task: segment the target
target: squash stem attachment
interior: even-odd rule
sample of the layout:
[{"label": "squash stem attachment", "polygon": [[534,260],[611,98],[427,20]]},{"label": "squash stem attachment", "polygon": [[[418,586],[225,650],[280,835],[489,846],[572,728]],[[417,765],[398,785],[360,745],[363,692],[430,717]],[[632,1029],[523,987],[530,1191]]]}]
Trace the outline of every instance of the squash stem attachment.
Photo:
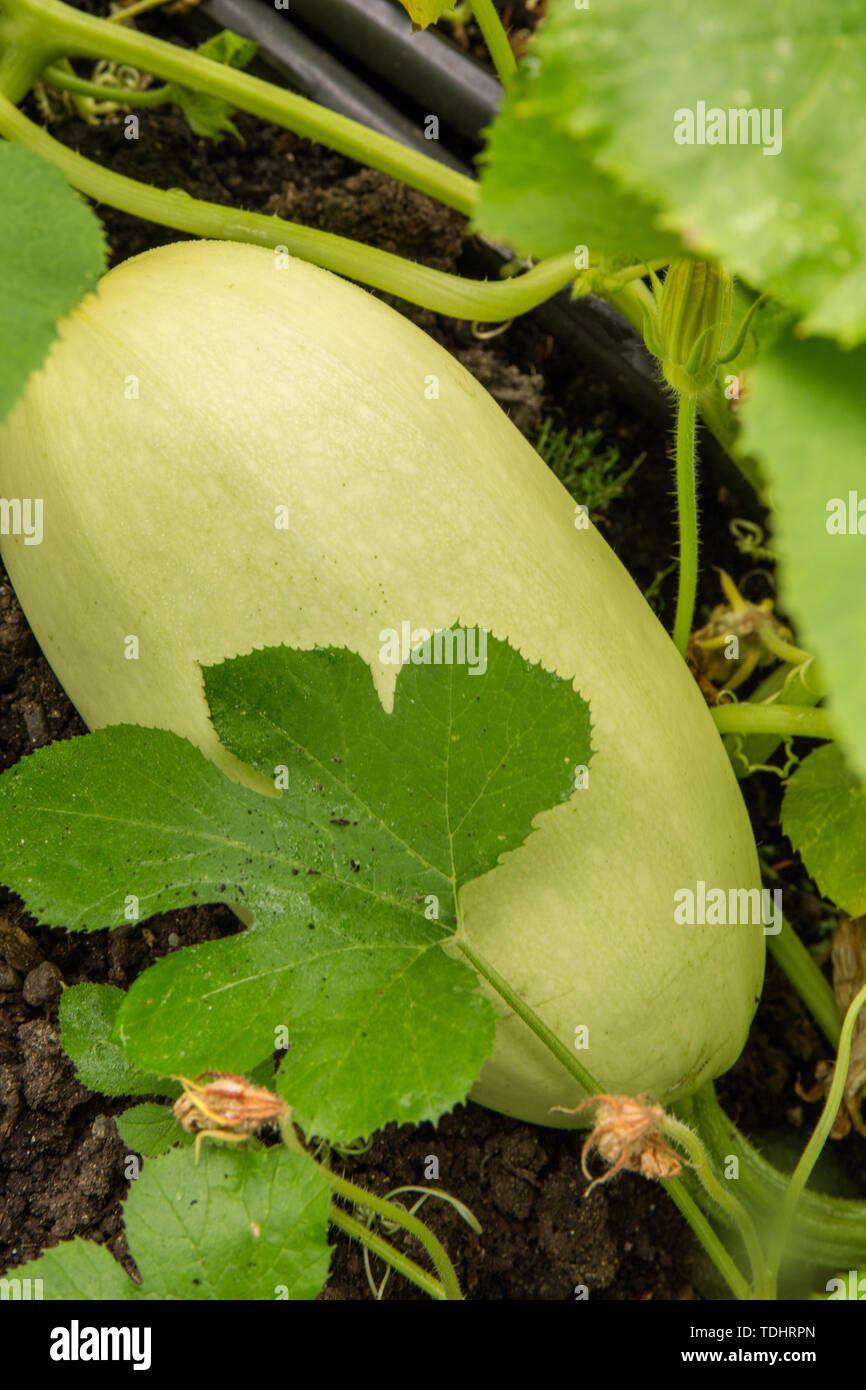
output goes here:
[{"label": "squash stem attachment", "polygon": [[493,966],[462,937],[458,936],[453,942],[481,977],[487,981],[513,1011],[540,1040],[590,1096],[600,1093],[603,1089],[599,1083],[507,981]]},{"label": "squash stem attachment", "polygon": [[[776,1253],[772,1245],[765,1255],[753,1218],[775,1212],[789,1187],[788,1178],[759,1156],[720,1108],[709,1082],[691,1100],[680,1103],[678,1117],[665,1112],[661,1131],[686,1152],[692,1174],[662,1179],[662,1186],[686,1219],[693,1232],[737,1299],[775,1298]],[[833,1264],[845,1259],[861,1263],[866,1245],[866,1203],[830,1198],[801,1190],[826,1138],[817,1131],[801,1162],[803,1169],[796,1196],[787,1197],[786,1240],[793,1256],[811,1264]],[[483,956],[458,935],[453,944],[593,1098],[603,1091],[601,1086]],[[704,1203],[739,1233],[749,1259],[752,1279],[747,1281],[695,1200],[692,1185],[704,1192]],[[866,987],[850,1008],[845,1027],[849,1029],[847,1050],[840,1044],[837,1070],[839,1095],[826,1128],[832,1125],[847,1073],[853,1019],[866,997]],[[720,1156],[736,1156],[740,1164],[742,1201],[734,1197],[716,1175],[715,1166]],[[838,1035],[813,981],[816,1011],[828,1036],[834,1044]],[[791,940],[786,941],[787,955],[793,955]],[[824,1114],[830,1113],[832,1090]]]}]

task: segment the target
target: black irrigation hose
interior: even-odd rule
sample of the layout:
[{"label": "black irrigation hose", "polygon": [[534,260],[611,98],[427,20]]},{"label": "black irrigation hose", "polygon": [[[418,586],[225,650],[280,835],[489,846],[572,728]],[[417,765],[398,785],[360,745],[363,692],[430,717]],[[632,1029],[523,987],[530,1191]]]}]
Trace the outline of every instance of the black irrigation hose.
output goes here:
[{"label": "black irrigation hose", "polygon": [[419,126],[398,110],[371,87],[295,26],[286,23],[272,5],[259,5],[246,0],[209,0],[203,11],[220,28],[227,28],[258,43],[260,57],[295,90],[324,106],[357,121],[408,146],[434,157],[463,173],[472,172],[442,142],[428,141]]},{"label": "black irrigation hose", "polygon": [[[502,93],[498,81],[454,45],[431,29],[413,34],[407,14],[390,0],[290,0],[290,10],[274,10],[273,0],[208,0],[200,12],[212,23],[256,40],[263,65],[297,90],[328,107],[464,170],[465,166],[443,139],[426,141],[420,126],[426,114],[437,114],[447,134],[449,128],[476,142],[494,114]],[[609,303],[591,295],[573,301],[566,291],[532,311],[535,323],[554,337],[561,351],[590,366],[622,400],[660,429],[670,432],[675,424],[671,402],[660,382],[658,366],[631,325]],[[702,432],[701,461],[717,482],[737,493],[743,514],[759,520],[761,513],[756,497],[736,466],[709,432]],[[416,113],[416,122],[297,26],[299,20],[355,64],[405,96]],[[508,253],[476,239],[473,272],[495,278],[500,272]]]},{"label": "black irrigation hose", "polygon": [[432,28],[413,34],[406,13],[387,0],[291,0],[291,15],[349,58],[377,75],[424,110],[424,114],[438,114],[443,124],[470,140],[477,141],[482,130],[493,119],[503,93],[499,81]]}]

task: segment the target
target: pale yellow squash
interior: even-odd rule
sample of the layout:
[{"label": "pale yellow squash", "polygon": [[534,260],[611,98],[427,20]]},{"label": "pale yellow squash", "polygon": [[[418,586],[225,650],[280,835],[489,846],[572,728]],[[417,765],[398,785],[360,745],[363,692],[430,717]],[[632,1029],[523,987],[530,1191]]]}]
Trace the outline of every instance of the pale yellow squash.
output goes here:
[{"label": "pale yellow squash", "polygon": [[[577,1054],[609,1090],[679,1097],[732,1065],[743,1045],[762,979],[765,940],[760,926],[679,926],[674,922],[674,892],[702,881],[726,889],[759,886],[756,852],[739,790],[702,698],[661,625],[596,529],[577,529],[572,499],[485,391],[432,339],[369,294],[308,264],[239,244],[181,243],[138,257],[116,268],[63,324],[59,340],[0,435],[0,485],[3,495],[44,499],[43,544],[5,537],[2,551],[21,602],[49,662],[90,727],[129,721],[176,730],[228,767],[209,723],[198,666],[269,644],[348,646],[370,663],[383,701],[390,701],[397,669],[379,664],[380,632],[387,628],[480,625],[575,684],[590,702],[595,750],[587,788],[537,819],[538,833],[463,895],[468,936],[571,1048],[588,1028],[588,1047]],[[538,1123],[575,1123],[549,1108],[581,1099],[579,1089],[512,1015],[501,1019],[495,1053],[473,1095],[484,1104]],[[405,776],[423,785],[424,765],[405,768]],[[138,638],[138,659],[128,659],[129,636]],[[274,524],[287,506],[289,529]]]}]

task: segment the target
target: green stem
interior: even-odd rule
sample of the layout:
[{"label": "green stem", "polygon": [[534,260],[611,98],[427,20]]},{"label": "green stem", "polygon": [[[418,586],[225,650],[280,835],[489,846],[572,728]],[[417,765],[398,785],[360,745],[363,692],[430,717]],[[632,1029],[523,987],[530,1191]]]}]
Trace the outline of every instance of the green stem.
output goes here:
[{"label": "green stem", "polygon": [[[783,704],[811,707],[817,704],[824,694],[824,686],[817,664],[813,662],[808,668],[800,667],[792,669],[787,666],[778,666],[761,682],[748,703],[752,706],[770,705],[777,700]],[[737,777],[745,777],[753,768],[765,766],[785,736],[772,731],[768,734],[730,735],[725,736],[725,746]]]},{"label": "green stem", "polygon": [[[6,50],[0,57],[0,90],[16,105],[26,94],[44,67],[65,55],[115,59],[212,94],[377,168],[471,216],[479,199],[476,183],[422,154],[256,78],[108,21],[95,19],[55,0],[5,0],[0,18],[0,45],[6,40]],[[527,312],[558,292],[576,277],[570,256],[551,258],[516,280],[514,295],[501,294],[498,282],[465,290],[474,283],[420,267],[406,270],[407,263],[367,247],[367,257],[353,257],[345,240],[322,233],[318,251],[288,224],[282,238],[273,238],[273,220],[188,199],[185,217],[177,194],[159,196],[159,189],[136,197],[132,179],[124,191],[116,184],[117,197],[92,191],[99,178],[82,172],[79,182],[66,171],[72,183],[86,193],[121,209],[193,235],[265,245],[286,244],[294,254],[437,312],[471,320],[500,323]],[[632,284],[599,291],[639,332],[643,326],[639,305],[646,288],[638,277]],[[723,410],[708,423],[716,436],[730,452],[733,427],[729,411]],[[50,32],[50,43],[40,40],[40,31]]]},{"label": "green stem", "polygon": [[[764,1159],[719,1106],[712,1083],[707,1083],[689,1100],[678,1104],[677,1112],[699,1130],[711,1160],[718,1166],[734,1156],[738,1161],[741,1199],[762,1225],[774,1219],[788,1186],[789,1178]],[[866,1259],[866,1202],[814,1193],[807,1190],[802,1196],[792,1221],[788,1238],[789,1252],[806,1264],[836,1268],[844,1261],[856,1267]]]},{"label": "green stem", "polygon": [[247,212],[198,200],[181,191],[157,189],[106,169],[67,148],[0,95],[0,135],[27,146],[62,170],[71,184],[94,199],[139,217],[201,237],[244,242],[267,247],[285,246],[289,252],[324,268],[388,292],[432,310],[468,320],[495,322],[518,316],[555,294],[575,277],[571,255],[545,260],[523,275],[500,281],[476,281],[434,270],[352,240],[270,216]]},{"label": "green stem", "polygon": [[838,1009],[833,991],[812,956],[788,921],[783,916],[781,932],[768,938],[769,950],[794,987],[822,1031],[834,1047],[838,1044],[840,1032]]},{"label": "green stem", "polygon": [[446,1297],[450,1302],[463,1299],[454,1269],[442,1245],[427,1227],[398,1204],[377,1197],[347,1179],[339,1177],[326,1167],[317,1164],[334,1192],[350,1201],[354,1205],[371,1211],[405,1230],[419,1240],[427,1252],[440,1278]]},{"label": "green stem", "polygon": [[695,466],[695,431],[697,400],[693,394],[679,394],[677,408],[676,445],[676,478],[679,537],[679,570],[677,600],[673,633],[673,641],[681,655],[685,657],[692,626],[696,599],[698,564],[698,535]]},{"label": "green stem", "polygon": [[28,28],[30,43],[50,42],[53,53],[91,59],[109,58],[222,99],[243,110],[326,146],[406,183],[469,216],[475,211],[479,193],[473,179],[364,125],[254,76],[152,37],[71,9],[60,0],[14,0],[13,18],[22,30]]},{"label": "green stem", "polygon": [[[553,1032],[490,963],[465,941],[458,938],[454,943],[476,970],[493,988],[580,1084],[590,1097],[603,1093],[603,1086],[571,1053]],[[696,1236],[737,1297],[749,1297],[749,1287],[695,1202],[678,1180],[668,1180],[662,1184],[682,1213]],[[705,1159],[703,1165],[711,1180],[715,1180]],[[694,1136],[689,1135],[690,1144],[695,1144]],[[686,1126],[677,1126],[684,1131]]]},{"label": "green stem", "polygon": [[396,1250],[387,1242],[335,1204],[331,1204],[329,1211],[329,1220],[336,1226],[364,1246],[432,1298],[441,1301],[447,1300],[448,1296],[443,1285],[409,1258]]},{"label": "green stem", "polygon": [[31,32],[31,26],[14,14],[0,12],[0,92],[5,93],[14,105],[22,100],[37,80],[43,68],[53,60],[62,56],[62,48]]},{"label": "green stem", "polygon": [[59,65],[53,64],[45,68],[41,75],[42,80],[53,87],[91,98],[97,101],[114,103],[127,106],[156,106],[171,101],[171,90],[169,85],[146,89],[125,88],[118,85],[101,84],[81,78],[73,72],[65,72]]},{"label": "green stem", "polygon": [[864,985],[851,1003],[842,1026],[832,1082],[820,1119],[795,1169],[782,1202],[769,1246],[767,1264],[774,1298],[779,1268],[793,1217],[807,1182],[828,1138],[843,1099],[848,1074],[853,1033],[860,1011],[866,1002],[866,985]]},{"label": "green stem", "polygon": [[[492,965],[464,940],[457,939],[454,943],[478,972],[491,985],[579,1083],[591,1097],[603,1093],[603,1087],[577,1060],[540,1018],[513,989]],[[748,1285],[710,1225],[679,1180],[667,1180],[662,1184],[685,1218],[696,1236],[737,1297],[751,1297]],[[666,1116],[665,1128],[687,1152],[707,1190],[738,1224],[751,1257],[761,1252],[747,1212],[720,1185],[712,1172],[697,1138],[686,1126],[670,1116]]]},{"label": "green stem", "polygon": [[626,283],[622,283],[622,277],[617,273],[608,284],[602,283],[597,286],[597,292],[624,316],[632,327],[643,337],[644,309],[652,306],[653,302],[652,295],[640,277],[627,279]]},{"label": "green stem", "polygon": [[169,0],[137,0],[137,2],[124,10],[120,10],[109,16],[107,22],[119,24],[126,23],[142,14],[166,4]]},{"label": "green stem", "polygon": [[739,428],[736,415],[732,411],[722,391],[715,385],[700,393],[698,402],[700,417],[756,493],[760,494],[763,483],[757,464],[737,446]]},{"label": "green stem", "polygon": [[491,0],[471,0],[471,10],[480,29],[491,58],[500,80],[504,86],[516,69],[517,64],[502,22]]},{"label": "green stem", "polygon": [[832,740],[838,736],[829,710],[789,705],[775,704],[756,705],[749,701],[740,703],[734,702],[718,705],[709,710],[720,734],[777,734],[783,737],[795,736],[826,740]]},{"label": "green stem", "polygon": [[707,1193],[728,1216],[739,1232],[748,1254],[752,1276],[751,1297],[763,1297],[765,1263],[761,1244],[753,1222],[745,1207],[726,1189],[713,1172],[702,1144],[696,1133],[680,1120],[666,1114],[662,1127],[666,1135],[675,1141],[687,1154],[697,1177]]},{"label": "green stem", "polygon": [[578,1082],[590,1097],[603,1092],[604,1088],[576,1058],[532,1008],[521,997],[497,970],[463,938],[454,938],[453,944],[511,1008]]},{"label": "green stem", "polygon": [[670,1198],[678,1208],[736,1298],[748,1301],[752,1296],[750,1285],[741,1273],[719,1237],[680,1179],[665,1179],[662,1184]]},{"label": "green stem", "polygon": [[763,645],[781,660],[791,665],[798,666],[813,660],[812,654],[783,639],[769,624],[760,629],[760,639]]},{"label": "green stem", "polygon": [[[473,966],[592,1097],[602,1093],[604,1088],[577,1060],[550,1029],[489,962],[464,940],[457,938],[453,943]],[[704,1188],[740,1230],[752,1264],[754,1278],[761,1279],[764,1266],[759,1241],[748,1213],[721,1185],[712,1170],[696,1135],[672,1116],[666,1116],[665,1129],[686,1151]],[[709,1224],[701,1215],[692,1198],[676,1179],[662,1184],[683,1214],[697,1237],[738,1298],[752,1297],[749,1287]]]},{"label": "green stem", "polygon": [[[289,1116],[280,1125],[284,1145],[293,1153],[302,1155],[315,1165],[334,1193],[348,1200],[356,1207],[371,1211],[411,1234],[422,1244],[440,1277],[445,1298],[450,1301],[463,1300],[454,1269],[443,1246],[425,1225],[399,1205],[378,1197],[335,1173],[325,1164],[319,1162],[303,1145],[296,1132],[292,1121]],[[372,1236],[367,1227],[361,1228]]]},{"label": "green stem", "polygon": [[[80,94],[70,90],[71,104],[77,115],[88,124],[94,124],[97,119],[97,103],[90,94]],[[76,76],[69,60],[64,58],[50,68],[46,68],[45,71],[53,70],[63,78],[74,80]],[[40,80],[44,82],[44,73],[40,75]]]}]

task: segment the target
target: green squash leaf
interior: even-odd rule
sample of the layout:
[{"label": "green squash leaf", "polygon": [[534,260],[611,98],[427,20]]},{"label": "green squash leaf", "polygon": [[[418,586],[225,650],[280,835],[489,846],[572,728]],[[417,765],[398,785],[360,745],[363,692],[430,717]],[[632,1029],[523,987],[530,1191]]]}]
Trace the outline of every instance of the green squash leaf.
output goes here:
[{"label": "green squash leaf", "polygon": [[58,170],[30,151],[0,139],[0,422],[4,421],[22,392],[31,373],[41,366],[57,334],[57,323],[93,289],[106,267],[106,253],[102,226],[83,198],[72,189]]},{"label": "green squash leaf", "polygon": [[115,1122],[122,1141],[129,1150],[145,1157],[155,1157],[178,1145],[190,1147],[195,1143],[195,1135],[183,1129],[176,1120],[170,1107],[148,1102],[133,1106],[116,1118]]},{"label": "green squash leaf", "polygon": [[278,1076],[280,1088],[306,1132],[346,1141],[388,1122],[434,1119],[466,1096],[492,1046],[495,1018],[472,970],[443,950],[458,929],[458,891],[524,842],[537,813],[570,796],[575,767],[591,759],[588,707],[570,683],[530,665],[506,644],[488,636],[486,674],[465,665],[405,664],[398,677],[392,713],[383,709],[366,663],[347,650],[264,650],[205,670],[205,688],[219,736],[230,751],[284,788],[279,799],[262,796],[229,780],[184,740],[158,731],[121,727],[41,750],[0,778],[0,802],[10,834],[0,850],[0,878],[21,893],[39,919],[92,928],[128,921],[130,898],[142,916],[197,901],[242,902],[256,919],[253,931],[171,954],[139,977],[119,1010],[113,1036],[130,1062],[160,1076],[218,1070],[245,1073],[289,1041],[290,1053]]},{"label": "green squash leaf", "polygon": [[118,1301],[134,1299],[136,1287],[132,1280],[104,1246],[78,1237],[48,1250],[35,1260],[22,1266],[18,1272],[22,1278],[41,1281],[37,1286],[41,1297],[47,1301],[85,1300],[90,1301]]},{"label": "green squash leaf", "polygon": [[59,1010],[62,1046],[75,1064],[79,1080],[90,1089],[106,1096],[127,1096],[145,1094],[178,1096],[182,1090],[178,1084],[152,1073],[143,1072],[126,1058],[120,1048],[111,1039],[117,1013],[125,997],[124,991],[111,986],[92,983],[84,983],[64,989]]},{"label": "green squash leaf", "polygon": [[827,744],[815,750],[801,763],[787,783],[782,814],[782,828],[823,895],[854,918],[866,915],[866,786],[846,764],[841,750],[835,744]]},{"label": "green squash leaf", "polygon": [[552,256],[586,247],[590,255],[639,260],[673,259],[681,250],[679,238],[659,225],[657,210],[641,198],[621,189],[615,181],[593,163],[592,147],[552,121],[546,103],[535,96],[544,79],[535,68],[524,64],[519,68],[502,111],[488,131],[486,148],[480,158],[482,172],[479,203],[472,228],[491,237],[499,238],[536,257]]},{"label": "green squash leaf", "polygon": [[134,984],[118,1020],[120,1041],[133,1058],[176,1056],[187,1074],[214,1069],[246,1073],[287,1032],[290,1050],[278,1076],[278,1088],[304,1131],[341,1143],[365,1136],[389,1122],[412,1123],[436,1119],[466,1097],[492,1047],[495,1016],[478,991],[475,973],[440,950],[436,932],[413,931],[411,914],[392,909],[364,911],[347,898],[343,906],[327,896],[310,906],[310,929],[288,927],[248,933],[178,953],[152,968]]},{"label": "green squash leaf", "polygon": [[[743,410],[742,451],[757,458],[768,481],[773,509],[773,548],[779,553],[785,606],[797,623],[797,641],[819,657],[852,764],[866,775],[866,683],[862,678],[862,655],[866,648],[866,413],[862,386],[866,372],[866,346],[846,353],[829,341],[796,339],[790,332],[783,334],[751,370]],[[834,531],[844,521],[847,535]]]},{"label": "green squash leaf", "polygon": [[[808,330],[834,336],[849,345],[866,338],[866,191],[857,132],[866,124],[865,0],[794,0],[775,11],[746,0],[670,0],[663,15],[642,0],[612,0],[577,10],[570,0],[557,0],[533,44],[528,65],[494,125],[478,225],[499,235],[512,235],[533,250],[524,233],[535,209],[519,203],[549,189],[538,210],[539,222],[555,199],[576,210],[568,237],[556,218],[560,252],[592,239],[582,226],[585,202],[588,217],[593,188],[585,173],[586,157],[625,194],[651,208],[646,228],[671,232],[700,255],[722,259],[750,284],[790,300],[807,318]],[[699,104],[724,111],[727,138],[730,110],[767,112],[766,136],[756,128],[756,143],[697,143]],[[686,111],[695,115],[695,143],[677,143],[675,130],[686,134]],[[630,247],[636,258],[656,255],[649,238]],[[773,131],[782,133],[779,153],[763,153],[777,147]],[[627,212],[611,234],[627,228]],[[592,249],[609,250],[603,238]]]},{"label": "green squash leaf", "polygon": [[[169,83],[166,97],[182,110],[193,132],[218,144],[229,133],[243,145],[243,140],[233,120],[234,108],[223,99],[186,87],[179,83]],[[257,53],[257,43],[225,30],[214,35],[199,46],[196,51],[201,55],[219,63],[238,69],[245,69]]]},{"label": "green squash leaf", "polygon": [[123,1211],[129,1247],[143,1281],[137,1286],[105,1248],[79,1238],[55,1247],[19,1270],[20,1277],[43,1280],[42,1296],[49,1301],[248,1300],[314,1300],[328,1276],[330,1255],[327,1239],[330,1193],[323,1176],[309,1159],[278,1146],[267,1150],[233,1149],[204,1141],[198,1166],[189,1152],[181,1149],[147,1162],[140,1177],[133,1182]]}]

